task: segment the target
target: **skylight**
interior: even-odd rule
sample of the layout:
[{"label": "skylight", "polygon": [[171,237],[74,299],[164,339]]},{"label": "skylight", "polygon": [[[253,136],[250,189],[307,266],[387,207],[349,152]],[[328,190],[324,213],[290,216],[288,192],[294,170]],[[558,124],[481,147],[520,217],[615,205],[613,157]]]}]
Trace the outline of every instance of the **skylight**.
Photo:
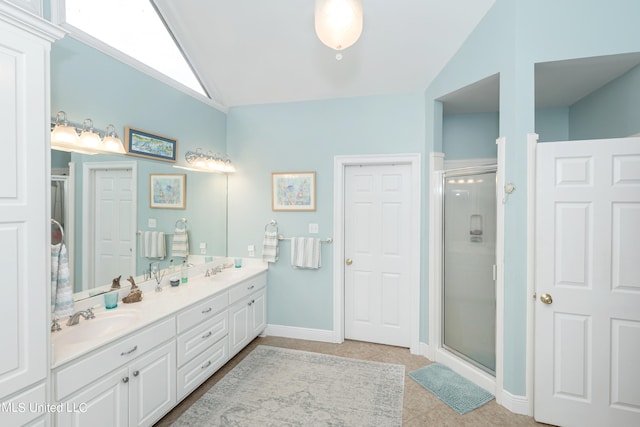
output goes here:
[{"label": "skylight", "polygon": [[80,30],[205,96],[208,96],[204,90],[164,24],[156,12],[149,0],[65,0],[65,22]]}]

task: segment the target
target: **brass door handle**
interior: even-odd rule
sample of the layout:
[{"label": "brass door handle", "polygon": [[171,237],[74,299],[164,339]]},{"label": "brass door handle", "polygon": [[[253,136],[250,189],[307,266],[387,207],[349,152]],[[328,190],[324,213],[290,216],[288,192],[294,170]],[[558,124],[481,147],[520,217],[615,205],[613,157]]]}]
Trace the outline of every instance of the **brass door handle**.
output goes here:
[{"label": "brass door handle", "polygon": [[347,260],[346,258],[345,264],[348,265],[352,265],[353,261],[352,259],[348,258]]},{"label": "brass door handle", "polygon": [[541,302],[545,304],[551,304],[553,301],[552,296],[549,294],[545,294],[547,293],[543,294],[540,297]]}]

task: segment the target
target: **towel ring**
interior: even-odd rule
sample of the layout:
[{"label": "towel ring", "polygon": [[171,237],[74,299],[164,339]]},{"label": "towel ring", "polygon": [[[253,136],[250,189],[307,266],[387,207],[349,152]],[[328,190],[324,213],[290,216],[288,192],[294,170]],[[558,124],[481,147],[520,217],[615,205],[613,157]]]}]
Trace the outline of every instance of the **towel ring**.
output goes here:
[{"label": "towel ring", "polygon": [[187,218],[181,218],[177,220],[175,224],[175,228],[177,229],[179,228],[179,224],[181,223],[183,224],[183,228],[186,229]]},{"label": "towel ring", "polygon": [[56,220],[52,218],[51,219],[51,223],[52,225],[56,225],[59,229],[61,234],[61,242],[64,242],[64,230],[61,224]]},{"label": "towel ring", "polygon": [[272,228],[273,227],[276,233],[278,232],[278,224],[276,220],[272,219],[270,222],[265,225],[265,233],[271,225]]}]

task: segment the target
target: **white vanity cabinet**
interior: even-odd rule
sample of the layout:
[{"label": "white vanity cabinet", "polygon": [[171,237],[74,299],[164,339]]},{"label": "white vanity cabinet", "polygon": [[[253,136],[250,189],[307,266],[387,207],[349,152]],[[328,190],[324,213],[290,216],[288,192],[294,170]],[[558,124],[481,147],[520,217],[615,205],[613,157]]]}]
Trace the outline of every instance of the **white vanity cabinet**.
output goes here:
[{"label": "white vanity cabinet", "polygon": [[150,426],[176,405],[176,390],[175,373],[176,368],[175,317],[172,316],[149,327],[54,370],[54,391],[57,405],[61,405],[62,411],[56,413],[56,425],[61,426]]},{"label": "white vanity cabinet", "polygon": [[229,329],[228,314],[228,292],[225,291],[177,315],[178,330],[177,345],[177,397],[179,401],[185,397],[214,373],[229,360],[228,333]]},{"label": "white vanity cabinet", "polygon": [[230,327],[229,337],[230,357],[232,357],[236,354],[265,329],[266,325],[266,273],[264,273],[242,282],[236,285],[229,290],[229,297],[231,305],[229,309]]}]

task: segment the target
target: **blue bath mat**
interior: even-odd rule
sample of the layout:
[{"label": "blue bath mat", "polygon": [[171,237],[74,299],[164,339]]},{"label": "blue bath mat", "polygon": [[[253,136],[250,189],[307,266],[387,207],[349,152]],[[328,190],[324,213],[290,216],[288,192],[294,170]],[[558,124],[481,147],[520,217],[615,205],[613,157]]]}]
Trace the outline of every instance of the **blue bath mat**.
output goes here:
[{"label": "blue bath mat", "polygon": [[433,363],[415,371],[409,372],[409,376],[419,384],[434,394],[441,400],[453,409],[460,414],[464,414],[485,404],[495,398],[492,394],[456,373],[446,366],[438,363]]}]

